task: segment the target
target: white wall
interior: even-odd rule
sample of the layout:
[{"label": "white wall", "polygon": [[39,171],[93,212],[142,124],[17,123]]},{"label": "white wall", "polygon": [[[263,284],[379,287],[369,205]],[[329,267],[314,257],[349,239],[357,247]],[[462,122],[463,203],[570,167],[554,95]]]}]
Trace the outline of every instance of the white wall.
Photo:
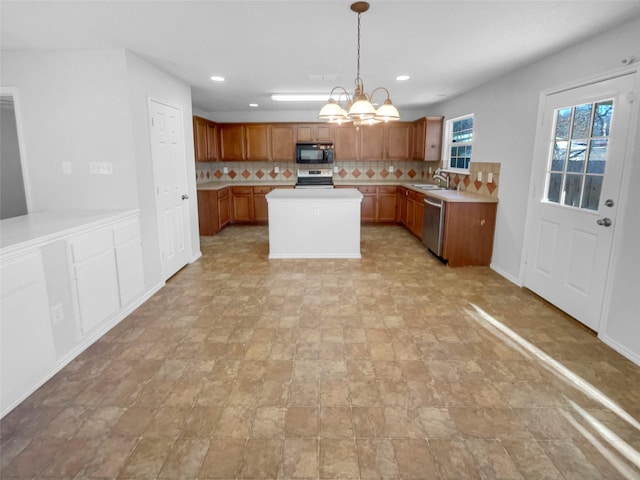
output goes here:
[{"label": "white wall", "polygon": [[[31,211],[47,209],[138,208],[136,173],[128,93],[125,74],[125,56],[123,50],[59,50],[55,51],[3,51],[1,61],[3,87],[18,87],[21,110],[22,128],[32,200]],[[114,175],[93,175],[89,173],[89,162],[112,162]],[[62,162],[69,162],[72,174],[63,175]]]},{"label": "white wall", "polygon": [[[150,140],[148,99],[150,97],[181,109],[183,113],[186,167],[187,190],[191,200],[189,206],[190,210],[189,221],[191,258],[194,259],[200,256],[200,250],[197,211],[197,198],[192,118],[191,93],[189,86],[132,53],[126,52],[126,62],[132,119],[135,156],[137,160],[138,173],[137,177],[139,198],[141,213],[141,227],[146,244],[144,248],[151,247],[153,252],[159,252],[160,248],[157,231],[157,218],[155,214],[155,194]],[[145,270],[148,283],[162,282],[161,266],[157,258],[145,255]]]},{"label": "white wall", "polygon": [[[593,39],[571,47],[453,99],[441,103],[429,109],[430,114],[441,114],[451,118],[470,113],[475,113],[474,161],[501,163],[500,180],[500,199],[492,264],[495,270],[518,284],[522,279],[521,264],[532,158],[540,92],[558,86],[566,85],[619,69],[623,58],[633,55],[640,60],[640,19],[635,19]],[[615,245],[613,281],[608,288],[617,287],[600,333],[604,340],[616,345],[618,350],[640,363],[640,310],[638,301],[640,261],[637,247],[640,243],[640,223],[635,206],[640,205],[640,192],[637,187],[640,173],[637,156],[629,167],[623,194],[627,195],[625,215],[617,220],[621,226]],[[640,102],[636,101],[636,109],[640,106]],[[640,151],[636,140],[636,152]]]}]

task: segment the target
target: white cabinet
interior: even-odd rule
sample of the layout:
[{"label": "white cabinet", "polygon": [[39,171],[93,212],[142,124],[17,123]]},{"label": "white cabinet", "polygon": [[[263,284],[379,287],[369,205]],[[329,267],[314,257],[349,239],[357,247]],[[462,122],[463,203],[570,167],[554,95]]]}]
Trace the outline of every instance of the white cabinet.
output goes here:
[{"label": "white cabinet", "polygon": [[0,412],[4,412],[18,402],[33,385],[41,381],[55,361],[55,350],[49,314],[49,304],[41,254],[39,250],[34,250],[1,261],[0,268],[0,384]]},{"label": "white cabinet", "polygon": [[144,276],[140,238],[139,219],[135,218],[77,236],[69,240],[72,275],[74,282],[73,292],[80,325],[79,335],[83,336],[113,315],[137,297],[144,290]]}]

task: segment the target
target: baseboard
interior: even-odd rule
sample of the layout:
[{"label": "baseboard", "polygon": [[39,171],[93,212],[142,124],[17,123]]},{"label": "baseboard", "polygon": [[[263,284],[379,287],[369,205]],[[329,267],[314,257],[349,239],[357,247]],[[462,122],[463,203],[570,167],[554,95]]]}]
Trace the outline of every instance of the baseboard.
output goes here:
[{"label": "baseboard", "polygon": [[520,280],[499,267],[498,268],[494,263],[490,264],[490,268],[503,277],[518,286],[521,287],[523,286]]},{"label": "baseboard", "polygon": [[634,363],[640,367],[640,356],[636,353],[630,350],[613,339],[605,334],[598,333],[598,338],[604,343],[620,354]]},{"label": "baseboard", "polygon": [[148,290],[142,295],[124,308],[81,340],[82,341],[70,351],[57,360],[49,372],[45,375],[11,404],[0,413],[0,418],[2,418],[25,400],[72,361],[104,335],[118,324],[134,311],[148,300],[166,284],[162,281]]}]

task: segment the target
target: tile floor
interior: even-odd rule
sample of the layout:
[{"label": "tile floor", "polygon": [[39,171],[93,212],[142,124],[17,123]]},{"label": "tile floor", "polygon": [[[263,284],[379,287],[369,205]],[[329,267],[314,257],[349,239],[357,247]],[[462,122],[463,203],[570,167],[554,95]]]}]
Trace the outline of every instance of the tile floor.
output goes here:
[{"label": "tile floor", "polygon": [[176,479],[364,478],[369,479],[589,479],[640,478],[640,370],[555,309],[486,268],[443,268],[404,228],[392,226],[362,228],[363,260],[268,260],[267,227],[233,227],[216,236],[202,239],[203,258],[181,271],[157,294],[54,377],[1,421],[1,478],[91,479],[95,478]]}]

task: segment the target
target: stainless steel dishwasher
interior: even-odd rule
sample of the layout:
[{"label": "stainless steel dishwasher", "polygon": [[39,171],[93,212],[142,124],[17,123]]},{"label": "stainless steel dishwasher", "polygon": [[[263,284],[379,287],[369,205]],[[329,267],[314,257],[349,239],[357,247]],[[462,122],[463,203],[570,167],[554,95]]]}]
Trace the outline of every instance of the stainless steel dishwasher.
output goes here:
[{"label": "stainless steel dishwasher", "polygon": [[424,217],[422,237],[423,244],[431,251],[439,257],[442,255],[442,243],[443,233],[444,213],[446,204],[442,200],[427,196],[424,200]]}]

